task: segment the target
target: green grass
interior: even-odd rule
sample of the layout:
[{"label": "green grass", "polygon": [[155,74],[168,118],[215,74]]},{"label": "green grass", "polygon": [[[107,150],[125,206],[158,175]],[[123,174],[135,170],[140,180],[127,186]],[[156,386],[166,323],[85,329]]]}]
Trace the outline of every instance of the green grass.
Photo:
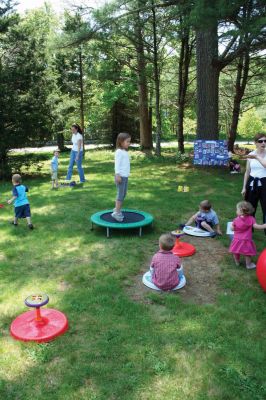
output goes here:
[{"label": "green grass", "polygon": [[[113,154],[109,151],[87,152],[86,167],[87,183],[82,188],[50,190],[48,161],[43,160],[42,176],[24,178],[24,183],[29,185],[33,222],[37,229],[29,232],[23,221],[17,229],[7,224],[14,214],[11,206],[0,210],[0,375],[0,398],[7,400],[162,400],[251,400],[262,400],[266,398],[265,370],[266,356],[265,324],[266,320],[265,296],[258,284],[255,272],[234,267],[230,257],[225,258],[222,267],[223,272],[217,303],[209,305],[184,304],[178,294],[161,295],[156,293],[149,295],[152,304],[142,304],[131,300],[126,288],[157,249],[157,239],[162,232],[171,230],[195,211],[200,200],[209,198],[220,217],[224,232],[227,221],[235,217],[235,203],[240,199],[242,176],[229,175],[228,171],[216,169],[203,169],[176,165],[171,151],[165,152],[163,159],[147,158],[139,152],[132,152],[132,173],[126,207],[142,209],[153,214],[155,219],[154,230],[147,229],[141,239],[133,233],[114,233],[108,240],[103,229],[90,230],[89,216],[98,210],[112,207],[115,194],[113,179]],[[25,311],[23,299],[36,290],[46,292],[50,297],[50,306],[61,310],[68,316],[70,327],[65,335],[48,344],[20,343],[9,336],[9,325],[17,315]],[[11,187],[10,183],[2,183],[0,203],[9,198]],[[254,236],[259,252],[264,248],[265,238],[261,232],[255,232]],[[177,193],[177,184],[189,184],[190,193]],[[67,154],[61,157],[61,172],[67,168]],[[228,239],[225,234],[220,240],[228,247]]]}]

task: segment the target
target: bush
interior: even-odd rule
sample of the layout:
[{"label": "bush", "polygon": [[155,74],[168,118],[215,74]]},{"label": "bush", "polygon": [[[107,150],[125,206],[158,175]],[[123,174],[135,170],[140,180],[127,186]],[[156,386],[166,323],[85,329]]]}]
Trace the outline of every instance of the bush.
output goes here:
[{"label": "bush", "polygon": [[180,164],[188,162],[191,160],[190,157],[191,156],[187,153],[183,153],[183,155],[178,149],[175,156],[175,160],[177,164]]}]

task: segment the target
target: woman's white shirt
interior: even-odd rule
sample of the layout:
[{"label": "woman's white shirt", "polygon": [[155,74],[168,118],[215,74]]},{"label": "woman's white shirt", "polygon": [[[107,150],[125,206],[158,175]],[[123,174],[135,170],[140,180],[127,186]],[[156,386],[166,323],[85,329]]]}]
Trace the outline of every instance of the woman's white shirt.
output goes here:
[{"label": "woman's white shirt", "polygon": [[81,140],[81,144],[80,151],[84,150],[83,149],[82,146],[83,136],[79,133],[72,135],[72,140],[71,138],[73,145],[72,150],[74,151],[78,151],[78,141]]},{"label": "woman's white shirt", "polygon": [[[254,159],[250,159],[249,161],[250,169],[250,176],[254,177],[255,178],[266,178],[266,168],[262,166],[262,165],[258,160]],[[257,154],[255,150],[248,154]],[[263,158],[266,160],[266,153]]]}]

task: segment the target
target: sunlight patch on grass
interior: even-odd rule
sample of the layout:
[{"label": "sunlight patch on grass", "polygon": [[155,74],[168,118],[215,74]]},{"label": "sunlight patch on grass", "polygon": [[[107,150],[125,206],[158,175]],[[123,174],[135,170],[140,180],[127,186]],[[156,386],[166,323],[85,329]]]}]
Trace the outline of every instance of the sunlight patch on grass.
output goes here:
[{"label": "sunlight patch on grass", "polygon": [[0,253],[0,262],[2,262],[6,261],[6,256],[2,253]]},{"label": "sunlight patch on grass", "polygon": [[193,319],[194,320],[188,319],[183,321],[179,328],[180,332],[188,334],[194,333],[193,334],[197,333],[201,334],[201,333],[203,329],[202,323]]},{"label": "sunlight patch on grass", "polygon": [[204,379],[206,378],[203,366],[203,360],[201,360],[200,356],[191,352],[181,350],[175,354],[172,352],[171,356],[172,368],[177,372],[174,374],[168,371],[163,362],[158,359],[154,366],[155,376],[146,389],[145,388],[136,396],[136,400],[159,400],[164,399],[185,400],[191,400],[196,399],[197,394],[200,392]]},{"label": "sunlight patch on grass", "polygon": [[8,291],[6,291],[4,297],[2,297],[2,301],[3,301],[0,305],[0,312],[3,317],[7,317],[10,315],[16,315],[19,313],[30,310],[24,304],[24,300],[30,295],[36,293],[52,293],[56,291],[57,281],[50,278],[49,279],[41,279],[40,277],[36,277],[31,279],[28,278],[26,284],[22,285],[16,282],[10,283],[9,286]]},{"label": "sunlight patch on grass", "polygon": [[29,357],[25,357],[25,353],[22,348],[20,343],[14,339],[10,337],[2,337],[0,340],[0,347],[1,369],[1,378],[11,382],[15,379],[19,377],[23,378],[23,373],[26,373],[29,368],[33,367],[35,363],[34,360]]},{"label": "sunlight patch on grass", "polygon": [[34,208],[34,215],[50,215],[57,211],[57,207],[54,205],[48,204],[48,205],[40,207],[40,206]]}]

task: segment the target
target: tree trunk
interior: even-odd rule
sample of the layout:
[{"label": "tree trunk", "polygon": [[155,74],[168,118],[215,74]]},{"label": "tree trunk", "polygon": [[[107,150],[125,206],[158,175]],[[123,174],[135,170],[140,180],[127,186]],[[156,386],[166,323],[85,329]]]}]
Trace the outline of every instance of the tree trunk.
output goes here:
[{"label": "tree trunk", "polygon": [[156,115],[156,149],[155,151],[157,156],[161,155],[161,124],[160,101],[160,75],[158,65],[158,52],[157,37],[156,14],[154,6],[152,9],[153,20],[152,18],[153,32],[153,63],[154,71],[155,93]]},{"label": "tree trunk", "polygon": [[117,101],[115,102],[114,103],[112,109],[112,142],[114,149],[116,146],[116,139],[119,132],[119,125],[118,118],[119,120],[118,113],[118,105]]},{"label": "tree trunk", "polygon": [[218,56],[218,42],[217,25],[213,26],[213,27],[196,31],[196,49],[197,71],[197,139],[206,139],[217,140],[219,136],[218,123],[218,106],[219,84],[219,69],[213,60],[217,60]]},{"label": "tree trunk", "polygon": [[64,136],[63,132],[58,132],[56,138],[57,136],[57,144],[58,148],[61,152],[65,151],[66,147],[65,149],[64,140]]},{"label": "tree trunk", "polygon": [[85,122],[84,113],[84,93],[83,74],[83,67],[82,52],[82,48],[80,45],[79,50],[79,75],[80,95],[80,115],[81,127],[83,134],[83,158],[85,158],[85,134],[84,130],[85,126],[84,120]]},{"label": "tree trunk", "polygon": [[177,128],[178,150],[182,153],[184,153],[184,133],[183,131],[184,115],[186,99],[186,96],[188,85],[189,68],[191,57],[192,48],[193,44],[189,44],[189,40],[190,36],[189,29],[185,28],[182,33],[181,44],[181,48],[179,61],[178,84],[178,121]]},{"label": "tree trunk", "polygon": [[5,149],[0,149],[0,179],[3,179],[10,178],[11,172],[11,170],[8,164],[7,150]]},{"label": "tree trunk", "polygon": [[149,120],[150,130],[152,133],[152,125],[153,109],[153,91],[152,84],[150,89],[149,96]]},{"label": "tree trunk", "polygon": [[137,39],[135,44],[136,48],[137,56],[137,64],[138,82],[139,104],[140,131],[140,145],[142,149],[152,150],[153,146],[152,139],[152,134],[149,119],[148,96],[147,80],[146,75],[146,63],[145,59],[143,39],[142,32],[141,23],[139,14],[138,13],[135,27],[136,35]]},{"label": "tree trunk", "polygon": [[250,60],[249,52],[247,50],[240,58],[238,63],[237,70],[237,74],[235,88],[235,93],[233,107],[232,119],[230,129],[229,131],[228,148],[229,151],[234,152],[234,145],[236,138],[240,112],[241,102],[244,95],[248,77]]}]

